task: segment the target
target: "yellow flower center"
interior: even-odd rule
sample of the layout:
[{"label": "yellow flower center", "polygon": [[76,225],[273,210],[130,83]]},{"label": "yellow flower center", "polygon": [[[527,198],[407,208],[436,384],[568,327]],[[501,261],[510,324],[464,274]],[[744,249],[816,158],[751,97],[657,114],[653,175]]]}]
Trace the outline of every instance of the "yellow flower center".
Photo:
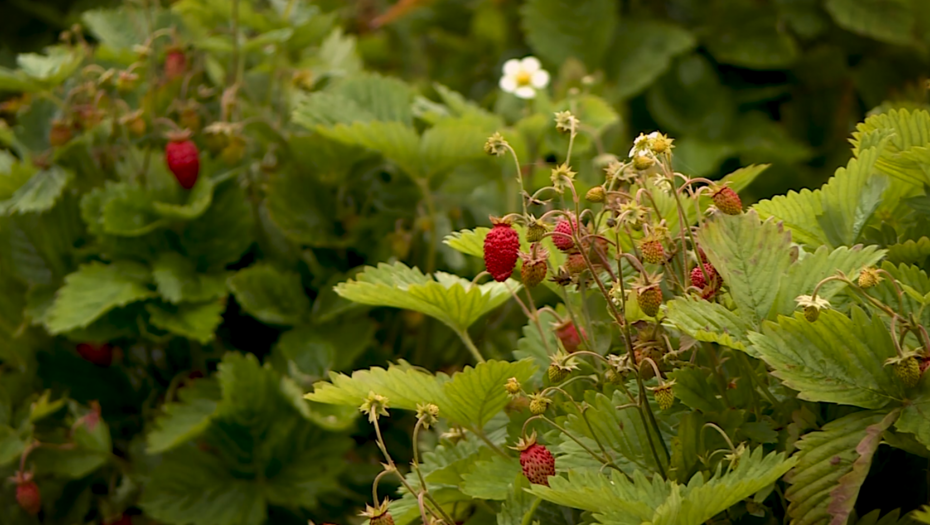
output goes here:
[{"label": "yellow flower center", "polygon": [[516,76],[516,81],[517,85],[521,87],[526,86],[530,86],[532,78],[532,74],[526,71],[520,71]]}]

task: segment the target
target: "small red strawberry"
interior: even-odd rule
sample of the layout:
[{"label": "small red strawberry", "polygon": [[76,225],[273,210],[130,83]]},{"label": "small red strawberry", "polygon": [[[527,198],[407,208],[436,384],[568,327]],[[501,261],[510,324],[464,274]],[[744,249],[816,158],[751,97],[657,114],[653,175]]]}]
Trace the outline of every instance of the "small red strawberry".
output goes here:
[{"label": "small red strawberry", "polygon": [[[572,353],[578,350],[582,343],[582,335],[580,335],[574,323],[569,319],[566,320],[555,325],[555,334],[565,348],[568,353]],[[583,327],[580,333],[586,336]]]},{"label": "small red strawberry", "polygon": [[28,514],[33,516],[38,515],[42,507],[42,503],[41,494],[38,486],[32,479],[32,473],[28,472],[17,472],[13,479],[16,484],[16,499],[20,507]]},{"label": "small red strawberry", "polygon": [[658,283],[654,283],[637,288],[637,302],[643,313],[650,317],[655,317],[663,301],[663,296],[661,288]]},{"label": "small red strawberry", "polygon": [[394,521],[392,516],[389,511],[390,502],[386,497],[383,502],[373,507],[366,504],[366,510],[359,515],[368,518],[370,525],[394,525]]},{"label": "small red strawberry", "polygon": [[729,187],[723,186],[716,190],[712,195],[713,202],[720,211],[729,215],[738,215],[742,213],[742,203],[737,193]]},{"label": "small red strawberry", "polygon": [[173,47],[167,51],[164,66],[164,75],[169,80],[173,80],[184,75],[187,67],[187,60],[184,52],[181,48]]},{"label": "small red strawberry", "polygon": [[712,298],[719,290],[722,284],[722,280],[719,276],[713,265],[708,262],[703,264],[703,272],[700,266],[696,266],[692,271],[690,275],[691,285],[702,290],[702,297],[706,300]]},{"label": "small red strawberry", "polygon": [[516,264],[520,246],[519,236],[509,222],[492,218],[493,227],[484,239],[484,257],[486,269],[496,281],[501,282],[506,281],[511,275]]},{"label": "small red strawberry", "polygon": [[548,477],[555,476],[555,459],[547,448],[543,445],[536,443],[536,436],[534,432],[532,436],[521,438],[514,449],[520,451],[520,461],[524,475],[531,483],[540,485],[549,486]]},{"label": "small red strawberry", "polygon": [[196,145],[191,141],[189,132],[173,132],[168,135],[169,142],[165,149],[165,158],[169,169],[175,176],[182,188],[190,190],[195,184],[198,178],[200,166],[199,151]]},{"label": "small red strawberry", "polygon": [[113,359],[113,350],[109,344],[79,343],[76,348],[80,356],[86,360],[100,367],[109,367]]},{"label": "small red strawberry", "polygon": [[552,239],[555,247],[564,252],[571,251],[575,245],[572,235],[574,229],[576,235],[581,235],[580,226],[576,218],[572,217],[570,222],[565,218],[560,219],[553,230]]},{"label": "small red strawberry", "polygon": [[573,253],[568,256],[565,264],[565,268],[570,275],[575,276],[580,274],[587,269],[587,266],[584,257],[581,253]]},{"label": "small red strawberry", "polygon": [[652,264],[663,264],[666,260],[666,256],[664,247],[661,241],[655,238],[646,238],[640,245],[640,249],[642,256],[644,262]]}]

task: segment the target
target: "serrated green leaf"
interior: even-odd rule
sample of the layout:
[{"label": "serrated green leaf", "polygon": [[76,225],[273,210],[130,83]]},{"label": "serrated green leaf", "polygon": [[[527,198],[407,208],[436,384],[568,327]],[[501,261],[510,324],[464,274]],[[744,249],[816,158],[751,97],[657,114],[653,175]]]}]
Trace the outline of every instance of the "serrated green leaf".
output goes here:
[{"label": "serrated green leaf", "polygon": [[473,366],[467,366],[464,370],[453,375],[451,380],[443,385],[443,398],[439,405],[440,415],[460,424],[482,429],[492,418],[506,406],[510,399],[504,387],[509,378],[514,377],[521,382],[527,382],[536,370],[534,365],[529,359],[514,363],[499,361],[490,361]]},{"label": "serrated green leaf", "polygon": [[919,264],[926,260],[930,255],[930,237],[925,236],[916,240],[910,239],[901,243],[890,245],[887,249],[887,260],[892,263],[897,264]]},{"label": "serrated green leaf", "polygon": [[375,120],[375,116],[352,99],[336,93],[321,91],[297,98],[292,116],[294,122],[308,129],[315,129],[317,125],[330,126],[337,124],[350,124],[354,122],[367,122]]},{"label": "serrated green leaf", "polygon": [[791,235],[781,229],[781,225],[772,220],[760,222],[758,215],[753,210],[737,216],[719,214],[712,220],[707,221],[698,233],[698,241],[731,292],[734,300],[743,312],[758,320],[765,319],[774,304],[778,290],[778,281],[791,264]]},{"label": "serrated green leaf", "polygon": [[570,57],[579,59],[592,70],[596,69],[601,63],[618,22],[617,5],[609,0],[592,0],[581,4],[567,0],[530,0],[521,7],[522,25],[527,41],[537,56],[557,67]]},{"label": "serrated green leaf", "polygon": [[190,190],[180,193],[177,198],[166,201],[156,201],[152,203],[152,209],[158,216],[174,220],[193,220],[205,213],[212,201],[215,183],[211,177],[202,176],[198,178],[195,184]]},{"label": "serrated green leaf", "polygon": [[220,298],[226,294],[226,282],[229,276],[226,272],[222,272],[207,274],[196,272],[193,262],[182,255],[175,252],[162,252],[152,266],[152,272],[159,294],[168,302],[176,304],[182,302],[202,302]]},{"label": "serrated green leaf", "polygon": [[58,292],[54,303],[49,310],[46,325],[50,333],[57,334],[86,326],[112,309],[152,297],[156,295],[146,286],[152,276],[146,267],[126,261],[119,261],[109,265],[96,262],[81,266],[77,271],[65,277],[65,284]]},{"label": "serrated green leaf", "polygon": [[145,305],[150,316],[149,321],[153,326],[179,336],[194,340],[202,344],[206,344],[214,338],[216,329],[222,321],[222,314],[226,308],[225,301],[212,301],[201,303],[181,303],[176,305],[160,303],[149,303]]},{"label": "serrated green leaf", "polygon": [[253,214],[241,186],[227,181],[215,190],[212,204],[205,213],[188,224],[180,237],[181,246],[190,259],[194,261],[199,272],[213,269],[220,269],[238,260],[252,243]]},{"label": "serrated green leaf", "polygon": [[283,272],[269,265],[261,265],[252,266],[239,271],[229,279],[228,284],[237,301],[249,314],[266,323],[284,325],[296,325],[308,319],[310,308],[310,301],[304,292],[300,277],[296,272]]},{"label": "serrated green leaf", "polygon": [[319,133],[331,139],[347,144],[363,147],[378,152],[386,159],[391,161],[408,174],[415,177],[421,177],[419,154],[419,138],[415,130],[410,126],[398,121],[372,121],[367,123],[356,122],[352,124],[338,124],[332,127],[324,127],[320,126],[316,128]]},{"label": "serrated green leaf", "polygon": [[607,69],[612,78],[618,80],[616,97],[628,98],[639,93],[651,84],[668,69],[672,58],[693,48],[696,44],[696,40],[690,32],[676,25],[656,20],[637,20],[626,18],[619,24],[612,47],[611,58],[608,62]]},{"label": "serrated green leaf", "polygon": [[463,475],[464,482],[461,487],[462,493],[478,499],[491,500],[503,500],[507,498],[511,488],[522,472],[519,460],[513,457],[504,457],[495,454],[490,459],[477,461],[469,472]]},{"label": "serrated green leaf", "polygon": [[672,482],[664,480],[659,476],[654,476],[650,482],[640,470],[634,472],[631,479],[624,475],[611,470],[609,475],[601,474],[596,471],[584,470],[582,471],[569,471],[567,478],[560,476],[550,477],[550,487],[534,485],[528,490],[542,499],[556,504],[595,512],[599,521],[603,523],[602,516],[610,515],[611,522],[620,525],[638,525],[652,520],[656,509],[667,499],[673,488]]},{"label": "serrated green leaf", "polygon": [[110,184],[105,185],[103,198],[101,223],[105,233],[120,236],[135,237],[145,235],[167,224],[167,222],[154,212],[149,191],[143,187],[122,183]]},{"label": "serrated green leaf", "polygon": [[366,318],[361,318],[342,323],[322,326],[312,325],[299,326],[282,334],[274,348],[287,363],[292,375],[302,374],[316,379],[327,375],[331,370],[348,368],[359,354],[363,352],[372,342],[375,329],[374,322]]},{"label": "serrated green leaf", "polygon": [[8,200],[0,201],[0,214],[26,213],[43,212],[52,208],[74,176],[72,171],[54,165],[48,168],[38,171],[14,192]]},{"label": "serrated green leaf", "polygon": [[[890,138],[880,156],[875,163],[876,170],[907,183],[920,187],[924,184],[930,184],[930,172],[925,171],[925,167],[930,156],[930,112],[923,110],[911,112],[903,108],[871,116],[857,126],[852,138],[853,154],[858,157],[869,144],[865,139],[876,130],[890,132]],[[870,0],[865,4],[875,4],[874,0]]]},{"label": "serrated green leaf", "polygon": [[517,292],[520,286],[511,280],[505,283],[491,283],[476,285],[464,279],[440,272],[433,277],[425,275],[418,270],[409,268],[401,263],[390,265],[382,263],[376,268],[368,267],[352,280],[338,285],[335,290],[340,296],[353,301],[374,306],[387,306],[412,310],[434,317],[458,332],[464,331],[482,316],[500,306],[510,298],[508,287]]},{"label": "serrated green leaf", "polygon": [[748,351],[748,332],[754,328],[744,318],[720,304],[686,296],[676,298],[667,303],[666,315],[676,327],[698,341],[712,342],[732,348]]},{"label": "serrated green leaf", "polygon": [[914,38],[912,34],[915,19],[907,0],[827,0],[825,6],[837,25],[855,33],[893,44],[908,45]]},{"label": "serrated green leaf", "polygon": [[412,125],[412,115],[410,105],[412,98],[412,89],[402,81],[396,78],[382,76],[375,73],[365,73],[344,79],[333,88],[334,92],[356,102],[359,106],[372,114],[377,121],[396,121],[408,126]]},{"label": "serrated green leaf", "polygon": [[[286,237],[301,244],[316,247],[342,247],[351,242],[351,238],[346,239],[337,234],[334,219],[336,212],[333,201],[327,189],[316,178],[301,170],[286,170],[271,177],[266,201],[270,218],[281,230]],[[314,152],[327,151],[314,143]]]},{"label": "serrated green leaf", "polygon": [[725,406],[713,382],[713,378],[706,371],[695,368],[679,368],[668,375],[675,380],[673,388],[676,398],[689,407],[707,413],[711,413],[724,410]]},{"label": "serrated green leaf", "polygon": [[490,132],[486,129],[458,119],[445,119],[423,133],[419,146],[422,165],[420,173],[427,177],[447,172],[459,164],[486,156],[482,147]]},{"label": "serrated green leaf", "polygon": [[520,477],[514,483],[506,495],[506,498],[502,504],[500,513],[497,516],[497,525],[522,525],[526,522],[527,518],[532,517],[539,504],[540,500],[529,493],[526,489],[529,489],[529,482],[524,478]]},{"label": "serrated green leaf", "polygon": [[854,306],[851,318],[835,310],[822,311],[818,320],[811,324],[798,313],[794,318],[780,317],[777,322],[765,321],[761,333],[752,333],[749,337],[756,352],[774,369],[773,374],[778,377],[789,387],[798,391],[801,399],[859,406],[870,409],[880,408],[893,401],[904,399],[903,386],[890,369],[883,364],[885,360],[895,356],[896,352],[888,330],[878,315],[869,319],[863,310]]},{"label": "serrated green leaf", "polygon": [[805,188],[798,192],[792,190],[783,195],[776,196],[768,200],[763,200],[753,205],[752,209],[758,212],[760,218],[765,219],[772,217],[783,223],[786,228],[790,230],[794,241],[800,243],[816,247],[827,243],[826,235],[818,224],[817,216],[823,214],[823,209],[819,190],[811,191]]},{"label": "serrated green leaf", "polygon": [[199,379],[178,390],[178,401],[163,405],[163,413],[155,419],[154,427],[146,436],[147,447],[146,452],[150,454],[159,454],[180,446],[203,433],[209,425],[220,398],[220,392],[218,384],[213,379]]},{"label": "serrated green leaf", "polygon": [[371,392],[388,397],[388,407],[409,410],[416,410],[417,404],[428,403],[437,404],[443,398],[442,385],[450,379],[444,374],[434,376],[409,366],[392,365],[387,369],[376,367],[366,370],[356,370],[349,376],[337,373],[330,373],[330,382],[316,382],[313,392],[306,394],[305,398],[313,402],[360,407]]},{"label": "serrated green leaf", "polygon": [[791,485],[784,494],[789,501],[788,511],[794,525],[820,525],[828,523],[830,519],[828,508],[831,502],[831,493],[837,486],[841,478],[852,470],[854,462],[861,456],[855,449],[865,437],[871,426],[881,424],[887,413],[870,411],[854,413],[835,420],[827,424],[819,431],[806,434],[796,445],[800,452],[795,456],[798,462],[795,468],[786,475],[786,479]]},{"label": "serrated green leaf", "polygon": [[895,424],[895,428],[900,431],[910,433],[924,446],[930,449],[930,382],[926,379],[922,379],[918,386],[916,393],[910,397],[914,398],[907,403],[902,410],[900,418]]}]

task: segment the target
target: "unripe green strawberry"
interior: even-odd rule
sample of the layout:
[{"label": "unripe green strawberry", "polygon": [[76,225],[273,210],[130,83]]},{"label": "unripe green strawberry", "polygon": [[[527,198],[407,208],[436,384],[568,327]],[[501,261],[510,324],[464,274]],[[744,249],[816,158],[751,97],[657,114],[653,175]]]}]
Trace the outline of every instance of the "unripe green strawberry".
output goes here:
[{"label": "unripe green strawberry", "polygon": [[876,267],[866,267],[860,273],[858,279],[858,285],[864,289],[868,289],[877,285],[882,279]]},{"label": "unripe green strawberry", "polygon": [[803,307],[803,314],[806,320],[812,323],[817,321],[819,317],[820,313],[820,309],[815,306],[809,305]]},{"label": "unripe green strawberry", "polygon": [[916,357],[911,356],[894,363],[893,368],[895,374],[907,387],[913,387],[917,385],[921,377],[921,373],[920,364]]},{"label": "unripe green strawberry", "polygon": [[663,264],[666,260],[666,256],[663,244],[658,239],[646,239],[640,245],[640,249],[642,256],[644,262],[652,264]]},{"label": "unripe green strawberry", "polygon": [[540,284],[545,279],[548,270],[546,260],[541,261],[527,262],[525,260],[521,268],[521,279],[524,285],[529,288],[533,288]]},{"label": "unripe green strawberry", "polygon": [[506,281],[511,275],[518,259],[520,246],[519,237],[517,233],[508,222],[492,218],[493,227],[488,233],[484,241],[484,258],[487,271],[498,282]]},{"label": "unripe green strawberry", "polygon": [[712,198],[714,203],[719,210],[724,213],[730,215],[738,215],[742,213],[742,206],[741,201],[737,193],[729,187],[723,186],[713,193]]},{"label": "unripe green strawberry", "polygon": [[592,203],[600,203],[604,202],[605,196],[605,189],[601,186],[594,186],[587,192],[585,196],[586,200]]},{"label": "unripe green strawberry", "polygon": [[644,314],[650,317],[655,317],[658,312],[663,300],[662,290],[658,284],[653,284],[637,289],[637,303]]},{"label": "unripe green strawberry", "polygon": [[514,396],[520,394],[522,387],[519,381],[515,377],[511,377],[505,384],[505,389],[507,393]]},{"label": "unripe green strawberry", "polygon": [[570,374],[570,370],[560,367],[555,364],[551,364],[548,369],[548,376],[552,384],[556,384],[560,383],[566,379]]},{"label": "unripe green strawberry", "polygon": [[622,375],[613,368],[612,367],[607,369],[604,376],[605,382],[609,384],[622,384]]},{"label": "unripe green strawberry", "polygon": [[673,406],[675,398],[671,383],[665,383],[653,389],[653,396],[661,410],[667,410]]},{"label": "unripe green strawberry", "polygon": [[565,268],[571,276],[578,275],[587,269],[584,257],[581,253],[573,253],[566,258]]},{"label": "unripe green strawberry", "polygon": [[538,394],[535,394],[530,396],[529,408],[532,415],[542,415],[547,411],[548,407],[551,403],[550,399]]},{"label": "unripe green strawberry", "polygon": [[548,478],[555,475],[555,459],[546,447],[537,443],[535,433],[527,438],[522,438],[515,448],[520,451],[520,463],[525,477],[533,484],[549,486]]},{"label": "unripe green strawberry", "polygon": [[388,509],[390,502],[386,497],[384,502],[373,507],[366,505],[366,510],[359,515],[369,519],[369,525],[394,525],[394,521]]},{"label": "unripe green strawberry", "polygon": [[527,242],[532,243],[540,242],[548,231],[548,230],[544,223],[538,220],[535,220],[527,226],[526,233],[526,238]]}]

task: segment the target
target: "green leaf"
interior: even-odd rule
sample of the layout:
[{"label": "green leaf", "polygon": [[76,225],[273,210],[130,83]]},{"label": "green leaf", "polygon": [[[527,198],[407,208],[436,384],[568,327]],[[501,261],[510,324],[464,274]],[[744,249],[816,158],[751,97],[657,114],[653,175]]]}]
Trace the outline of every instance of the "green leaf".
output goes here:
[{"label": "green leaf", "polygon": [[609,0],[595,0],[579,3],[568,0],[530,0],[521,7],[522,26],[530,46],[541,59],[555,66],[559,66],[570,57],[579,58],[591,71],[599,67],[618,23],[617,5]]},{"label": "green leaf", "polygon": [[768,200],[763,200],[753,205],[752,210],[758,212],[760,218],[765,219],[773,217],[784,224],[784,227],[790,230],[794,241],[806,245],[817,247],[828,243],[826,236],[818,222],[817,217],[823,213],[820,190],[811,191],[805,188],[798,192],[792,190],[783,195],[776,196]]},{"label": "green leaf", "polygon": [[354,122],[367,122],[375,120],[375,116],[356,102],[343,95],[321,91],[297,98],[292,116],[294,122],[308,129],[315,129],[317,125],[330,126],[337,124],[350,124]]},{"label": "green leaf", "polygon": [[851,310],[852,318],[834,310],[822,311],[817,322],[809,323],[798,313],[794,318],[780,317],[777,322],[767,321],[763,323],[762,334],[753,333],[749,336],[755,350],[774,370],[773,374],[781,379],[789,387],[798,391],[801,399],[859,406],[870,409],[880,408],[893,401],[904,399],[903,387],[889,368],[884,365],[885,360],[895,356],[896,352],[888,330],[879,316],[868,317],[862,309],[855,307]]},{"label": "green leaf", "polygon": [[675,397],[688,407],[707,413],[722,411],[726,408],[716,387],[713,383],[714,379],[707,371],[696,368],[679,368],[668,375],[675,380],[673,387]]},{"label": "green leaf", "polygon": [[[853,472],[854,466],[868,463],[877,443],[874,439],[879,428],[891,425],[886,412],[863,411],[850,414],[829,423],[820,430],[805,435],[796,445],[800,452],[796,455],[797,465],[785,478],[791,485],[784,494],[789,501],[788,513],[792,518],[792,523],[798,525],[818,525],[829,521],[831,513],[828,506],[843,504],[844,500],[835,501],[832,493],[840,487],[841,479]],[[853,499],[844,503],[851,504],[855,502],[855,494],[847,494]],[[856,450],[863,442],[867,445],[860,453]],[[864,453],[868,457],[861,462]],[[853,479],[848,477],[846,483]]]},{"label": "green leaf", "polygon": [[377,121],[394,121],[409,126],[413,124],[411,109],[412,91],[410,87],[402,81],[396,78],[383,76],[373,73],[366,73],[350,77],[336,84],[332,91],[354,102],[360,107],[366,109]]},{"label": "green leaf", "polygon": [[214,332],[222,321],[222,314],[226,308],[225,301],[212,301],[203,303],[183,303],[175,305],[160,303],[150,303],[145,305],[150,316],[149,321],[153,326],[179,336],[194,340],[202,344],[210,342],[214,337]]},{"label": "green leaf", "polygon": [[761,222],[754,210],[737,216],[719,214],[705,223],[698,235],[698,241],[728,287],[734,300],[743,312],[758,320],[766,318],[775,301],[778,290],[778,281],[791,264],[791,235],[782,230],[781,225],[772,220]]},{"label": "green leaf", "polygon": [[38,171],[21,186],[13,194],[8,200],[0,201],[0,213],[10,214],[15,213],[25,213],[42,212],[52,208],[74,176],[72,171],[54,165],[46,169]]},{"label": "green leaf", "polygon": [[237,261],[252,243],[253,213],[246,199],[244,191],[239,184],[226,182],[217,189],[214,195],[212,204],[203,215],[189,223],[180,237],[181,246],[190,259],[194,261],[198,270],[203,271],[218,268]]},{"label": "green leaf", "polygon": [[299,324],[309,318],[310,302],[305,293],[299,274],[291,272],[283,272],[269,265],[261,264],[242,269],[230,278],[228,284],[237,301],[247,313],[268,324],[291,325]]},{"label": "green leaf", "polygon": [[522,470],[519,460],[513,457],[504,457],[495,454],[490,459],[477,461],[471,471],[463,475],[464,482],[461,488],[463,493],[477,499],[492,500],[504,500],[511,494],[511,488],[518,476],[522,477]]},{"label": "green leaf", "polygon": [[[270,178],[266,202],[271,219],[281,230],[286,237],[301,244],[317,247],[341,247],[352,241],[337,235],[334,220],[336,210],[330,193],[317,178],[302,170],[293,169],[280,172]],[[308,144],[316,155],[320,156],[325,147],[332,143],[326,140],[326,144]],[[336,168],[348,170],[349,166]]]},{"label": "green leaf", "polygon": [[137,28],[144,27],[145,22],[142,18],[142,14],[134,11],[123,9],[96,9],[83,13],[82,18],[86,27],[100,43],[116,50],[131,50],[133,46],[143,44],[144,36]]},{"label": "green leaf", "polygon": [[420,157],[422,164],[421,173],[427,177],[450,171],[458,165],[485,156],[482,146],[489,134],[488,130],[479,126],[457,119],[445,119],[424,132],[420,144]]},{"label": "green leaf", "polygon": [[730,311],[722,305],[693,297],[681,296],[667,303],[666,315],[678,329],[699,341],[712,342],[732,348],[748,351],[748,333],[754,327],[735,312]]},{"label": "green leaf", "polygon": [[456,276],[439,272],[432,277],[423,274],[417,269],[411,269],[399,262],[392,265],[382,263],[376,268],[368,267],[353,280],[337,285],[336,292],[341,296],[352,301],[375,306],[387,306],[412,310],[434,317],[458,332],[462,332],[484,315],[500,306],[510,298],[508,286],[516,292],[520,286],[511,280],[505,283],[496,282],[478,285]]},{"label": "green leaf", "polygon": [[910,239],[901,243],[895,244],[888,246],[887,257],[888,261],[895,264],[919,264],[925,261],[930,255],[930,237],[925,236],[916,240]]},{"label": "green leaf", "polygon": [[893,44],[906,45],[912,42],[915,17],[911,11],[910,4],[907,0],[827,0],[825,7],[838,25],[843,28],[855,33]]},{"label": "green leaf", "polygon": [[167,403],[162,407],[163,413],[156,418],[153,429],[146,435],[147,453],[152,454],[159,454],[177,447],[201,435],[208,428],[220,398],[220,392],[218,384],[213,379],[198,379],[177,391],[179,401],[171,403]]},{"label": "green leaf", "polygon": [[65,277],[65,285],[59,290],[46,320],[46,325],[51,334],[58,334],[78,328],[83,328],[112,309],[155,296],[146,286],[151,277],[146,267],[127,261],[119,261],[109,265],[95,262],[81,266],[77,271]]},{"label": "green leaf", "polygon": [[900,418],[895,424],[896,429],[902,432],[911,433],[922,444],[930,450],[930,381],[922,379],[918,386],[918,390],[914,399],[906,404],[902,410]]},{"label": "green leaf", "polygon": [[[923,110],[910,112],[904,108],[871,116],[857,126],[852,139],[854,157],[859,157],[864,149],[874,146],[874,142],[867,140],[875,131],[890,132],[890,137],[874,166],[877,171],[918,187],[924,184],[930,184],[930,174],[925,168],[930,158],[930,112]],[[867,0],[864,4],[875,4],[874,0]]]},{"label": "green leaf", "polygon": [[538,505],[540,500],[532,495],[527,490],[531,484],[523,477],[519,477],[508,491],[500,512],[497,516],[497,525],[523,525],[526,519],[534,513]]},{"label": "green leaf", "polygon": [[182,255],[175,252],[162,252],[152,266],[152,272],[159,294],[166,300],[171,303],[177,304],[181,302],[202,302],[220,298],[226,294],[226,282],[229,275],[225,272],[206,274],[196,272],[193,262]]},{"label": "green leaf", "polygon": [[345,322],[322,326],[312,325],[299,326],[282,334],[274,348],[287,363],[293,377],[297,372],[317,379],[326,375],[333,369],[342,369],[350,367],[357,357],[372,343],[375,330],[374,322],[366,318],[356,318]]},{"label": "green leaf", "polygon": [[533,359],[538,370],[533,379],[533,384],[538,385],[542,383],[543,375],[551,363],[550,355],[554,355],[560,345],[554,331],[548,328],[558,321],[555,314],[549,311],[540,311],[538,317],[539,323],[543,327],[541,332],[534,321],[529,321],[522,329],[523,336],[517,341],[517,349],[513,351],[515,359]]},{"label": "green leaf", "polygon": [[166,454],[153,472],[139,503],[147,515],[159,521],[189,525],[260,525],[267,519],[266,502],[252,480],[232,476],[220,458],[192,447],[186,447]]},{"label": "green leaf", "polygon": [[192,220],[203,215],[212,202],[215,183],[211,177],[200,176],[191,190],[180,193],[173,200],[168,198],[169,202],[159,200],[152,203],[152,210],[158,215],[165,218],[175,220]]},{"label": "green leaf", "polygon": [[133,237],[145,235],[167,224],[167,222],[154,212],[149,191],[145,188],[125,183],[108,183],[104,189],[102,208],[102,224],[104,233],[120,236]]},{"label": "green leaf", "polygon": [[509,378],[514,377],[521,383],[527,382],[532,376],[535,370],[534,364],[529,359],[513,363],[502,361],[490,361],[478,364],[473,367],[467,366],[464,370],[453,375],[451,380],[443,385],[443,397],[438,405],[440,409],[440,415],[454,422],[474,428],[481,429],[508,404],[510,398],[504,387]]},{"label": "green leaf", "polygon": [[421,177],[419,153],[419,138],[415,130],[410,126],[398,121],[383,122],[379,121],[372,121],[363,123],[341,124],[331,127],[318,126],[316,131],[329,138],[347,144],[363,147],[378,152],[386,159],[391,161],[409,175],[416,177]]},{"label": "green leaf", "polygon": [[59,84],[72,75],[80,65],[83,57],[80,51],[63,46],[47,47],[47,54],[43,55],[34,53],[24,53],[17,56],[17,63],[21,71],[32,78],[53,85]]},{"label": "green leaf", "polygon": [[550,477],[550,486],[533,485],[528,491],[544,500],[560,505],[595,512],[599,522],[604,523],[603,516],[610,516],[613,523],[620,525],[637,525],[651,521],[657,508],[667,499],[673,489],[673,483],[655,475],[650,482],[640,470],[634,472],[631,479],[623,474],[611,470],[609,475],[590,470],[575,471],[571,470],[566,478],[561,476]]},{"label": "green leaf", "polygon": [[442,385],[449,380],[448,376],[443,375],[433,376],[403,363],[399,365],[393,365],[386,369],[375,367],[368,370],[358,370],[353,372],[351,377],[337,373],[330,373],[330,382],[316,382],[312,393],[305,394],[305,398],[313,402],[360,407],[371,392],[388,397],[388,407],[409,410],[416,410],[417,404],[428,403],[438,404],[443,397]]},{"label": "green leaf", "polygon": [[780,28],[779,20],[773,15],[767,16],[758,9],[744,10],[741,15],[734,18],[724,18],[707,36],[707,46],[717,62],[758,70],[787,68],[795,62],[799,54],[799,47],[791,33]]},{"label": "green leaf", "polygon": [[645,19],[640,21],[627,18],[622,21],[616,32],[607,68],[611,78],[618,81],[615,95],[621,98],[629,98],[641,92],[666,71],[674,57],[691,49],[696,45],[696,40],[690,32],[678,26],[662,21]]}]

